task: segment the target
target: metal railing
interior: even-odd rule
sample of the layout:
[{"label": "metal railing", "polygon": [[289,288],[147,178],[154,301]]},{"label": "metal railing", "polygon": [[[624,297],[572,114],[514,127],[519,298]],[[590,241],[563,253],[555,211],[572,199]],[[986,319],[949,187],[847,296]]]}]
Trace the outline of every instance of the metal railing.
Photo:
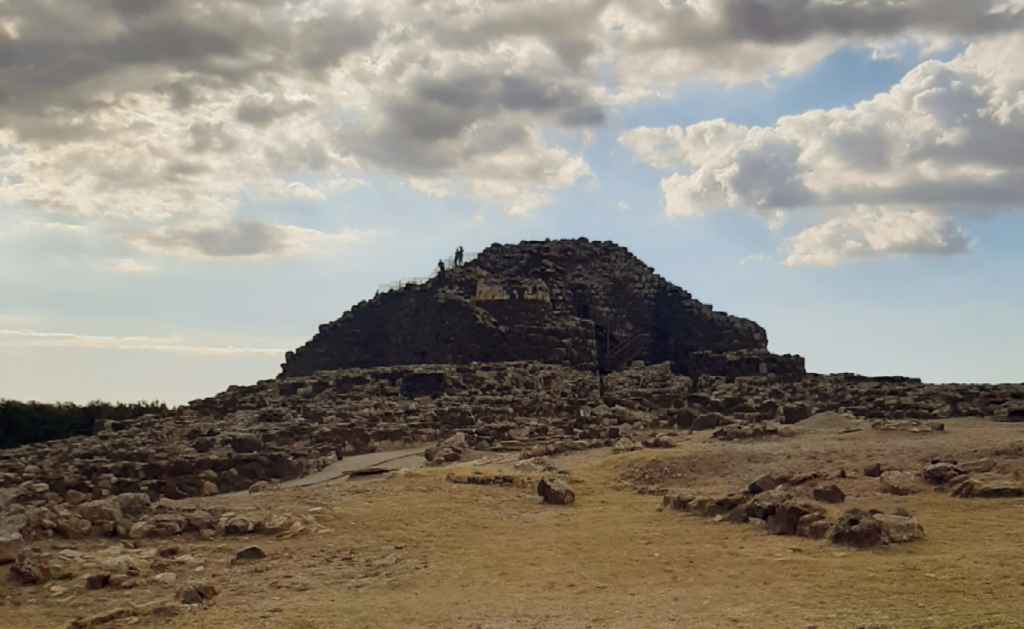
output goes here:
[{"label": "metal railing", "polygon": [[[428,277],[407,278],[394,282],[388,284],[380,285],[377,290],[377,295],[382,294],[396,290],[400,290],[410,286],[419,286],[428,282],[437,276],[439,269],[436,265]],[[455,256],[454,254],[443,260],[446,271],[455,268]],[[464,266],[477,258],[479,253],[464,253],[462,264]]]}]

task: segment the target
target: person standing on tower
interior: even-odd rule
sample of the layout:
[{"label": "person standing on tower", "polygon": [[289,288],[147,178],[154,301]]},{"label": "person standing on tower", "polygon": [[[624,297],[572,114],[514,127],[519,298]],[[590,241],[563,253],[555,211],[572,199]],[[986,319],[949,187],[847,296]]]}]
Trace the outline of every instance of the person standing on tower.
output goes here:
[{"label": "person standing on tower", "polygon": [[463,258],[464,252],[462,247],[458,246],[455,252],[454,262],[454,266],[461,267],[463,263]]}]

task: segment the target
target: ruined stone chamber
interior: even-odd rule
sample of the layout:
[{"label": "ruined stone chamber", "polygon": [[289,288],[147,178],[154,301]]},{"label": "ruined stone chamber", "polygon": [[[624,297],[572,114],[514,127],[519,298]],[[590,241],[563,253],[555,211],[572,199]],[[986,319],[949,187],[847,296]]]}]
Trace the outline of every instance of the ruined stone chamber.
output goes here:
[{"label": "ruined stone chamber", "polygon": [[473,261],[422,284],[411,284],[361,303],[332,323],[322,325],[312,340],[286,356],[281,377],[307,376],[322,370],[420,364],[465,364],[476,362],[534,361],[571,367],[579,371],[611,373],[640,360],[647,364],[671,363],[674,372],[692,377],[707,375],[734,377],[773,374],[790,382],[806,375],[802,357],[768,353],[766,331],[754,322],[720,312],[692,298],[690,294],[666,281],[624,248],[612,243],[577,239],[490,246]]}]

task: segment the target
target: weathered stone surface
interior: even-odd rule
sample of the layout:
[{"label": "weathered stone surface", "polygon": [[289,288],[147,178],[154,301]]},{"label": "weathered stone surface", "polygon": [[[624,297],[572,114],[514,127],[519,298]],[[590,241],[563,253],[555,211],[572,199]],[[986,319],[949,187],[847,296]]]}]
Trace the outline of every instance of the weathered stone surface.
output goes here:
[{"label": "weathered stone surface", "polygon": [[832,544],[862,549],[872,548],[882,543],[882,524],[867,512],[860,509],[850,509],[840,515],[828,538]]},{"label": "weathered stone surface", "polygon": [[864,477],[881,477],[883,473],[881,464],[876,463],[869,466],[864,469]]},{"label": "weathered stone surface", "polygon": [[805,403],[797,403],[795,404],[788,404],[783,407],[783,423],[788,424],[794,424],[809,418],[813,414],[813,410],[809,404]]},{"label": "weathered stone surface", "polygon": [[[428,282],[378,294],[373,300],[356,305],[339,319],[321,327],[319,333],[301,348],[287,354],[282,377],[309,376],[319,370],[390,365],[528,360],[567,365],[585,371],[622,369],[642,360],[645,365],[671,362],[677,372],[692,376],[709,373],[731,377],[775,373],[785,377],[801,377],[804,371],[802,358],[768,355],[766,331],[752,322],[715,312],[657,275],[625,249],[614,244],[580,239],[491,246],[464,266],[451,269]],[[431,395],[448,385],[437,381],[418,381],[406,391],[407,396]]]},{"label": "weathered stone surface", "polygon": [[238,561],[252,561],[262,559],[266,557],[266,554],[263,550],[256,546],[251,546],[236,552],[235,559]]},{"label": "weathered stone surface", "polygon": [[818,513],[823,514],[824,510],[821,506],[807,501],[787,500],[777,507],[774,513],[768,516],[766,520],[767,524],[766,530],[772,535],[796,535],[801,519],[810,514]]},{"label": "weathered stone surface", "polygon": [[951,495],[960,498],[1014,498],[1024,496],[1024,490],[1019,482],[1011,478],[989,478],[982,477],[967,479],[954,488]]},{"label": "weathered stone surface", "polygon": [[17,584],[24,585],[34,585],[46,582],[50,576],[50,569],[36,553],[31,548],[24,548],[18,555],[10,569],[9,576],[9,580]]},{"label": "weathered stone surface", "polygon": [[834,483],[818,487],[813,490],[813,496],[815,500],[831,504],[839,504],[845,502],[845,493],[835,484]]},{"label": "weathered stone surface", "polygon": [[771,475],[763,475],[751,483],[748,488],[749,492],[754,495],[774,489],[778,486],[779,483],[775,477]]},{"label": "weathered stone surface", "polygon": [[537,492],[547,504],[562,505],[570,505],[574,503],[575,499],[575,494],[569,485],[563,480],[556,478],[545,478],[538,482]]},{"label": "weathered stone surface", "polygon": [[187,605],[203,605],[211,601],[218,593],[217,588],[213,585],[204,581],[191,583],[180,589],[177,594],[178,600]]},{"label": "weathered stone surface", "polygon": [[920,491],[917,475],[907,472],[893,470],[885,472],[880,477],[881,492],[897,495],[905,496]]},{"label": "weathered stone surface", "polygon": [[25,546],[25,541],[20,533],[16,532],[10,534],[0,535],[0,565],[10,563],[15,561]]},{"label": "weathered stone surface", "polygon": [[777,487],[771,490],[759,493],[750,501],[747,510],[747,515],[751,518],[766,520],[770,517],[775,514],[777,509],[785,502],[791,499],[791,494],[783,487]]},{"label": "weathered stone surface", "polygon": [[72,620],[68,625],[68,629],[89,629],[97,627],[127,618],[135,617],[137,613],[135,610],[128,608],[119,608],[105,612],[100,613],[84,619],[80,618]]},{"label": "weathered stone surface", "polygon": [[923,477],[926,482],[937,485],[941,484],[963,473],[963,471],[958,468],[955,463],[947,462],[940,462],[926,466],[923,472]]},{"label": "weathered stone surface", "polygon": [[873,519],[879,523],[881,527],[881,543],[904,543],[914,541],[920,539],[923,533],[923,530],[914,518],[897,515],[873,514]]}]

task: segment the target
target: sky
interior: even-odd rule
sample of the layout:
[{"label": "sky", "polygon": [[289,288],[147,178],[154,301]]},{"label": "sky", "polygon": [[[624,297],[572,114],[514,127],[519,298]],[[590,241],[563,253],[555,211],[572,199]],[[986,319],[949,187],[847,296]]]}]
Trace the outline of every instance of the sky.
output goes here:
[{"label": "sky", "polygon": [[615,241],[703,302],[766,327],[772,352],[802,354],[810,371],[914,376],[929,382],[1022,382],[1024,374],[1024,0],[73,0],[0,0],[0,398],[47,401],[160,400],[177,404],[278,375],[285,353],[388,282],[424,276],[459,245],[474,253],[493,243],[580,237]]}]

